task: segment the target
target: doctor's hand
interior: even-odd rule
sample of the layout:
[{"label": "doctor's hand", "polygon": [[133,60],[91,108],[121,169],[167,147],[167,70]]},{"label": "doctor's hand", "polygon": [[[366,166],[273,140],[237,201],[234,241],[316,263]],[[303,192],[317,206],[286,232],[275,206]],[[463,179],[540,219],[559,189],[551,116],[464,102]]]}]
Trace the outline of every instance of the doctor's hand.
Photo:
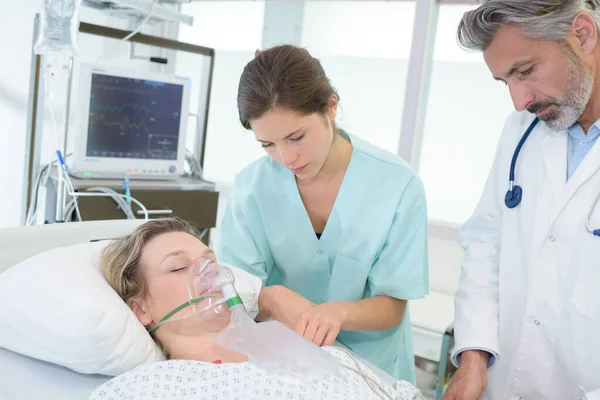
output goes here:
[{"label": "doctor's hand", "polygon": [[266,320],[270,317],[282,323],[292,330],[296,327],[296,322],[302,313],[314,306],[312,302],[297,293],[279,285],[265,287],[259,295],[259,315],[257,318],[258,321]]},{"label": "doctor's hand", "polygon": [[460,365],[457,371],[454,375],[442,399],[443,400],[480,400],[487,386],[487,374],[486,370],[489,355],[484,352],[476,350],[468,350],[461,354],[461,358]]},{"label": "doctor's hand", "polygon": [[294,330],[298,333],[318,346],[331,346],[336,339],[347,316],[347,312],[340,303],[329,302],[314,306],[301,314],[296,322]]}]

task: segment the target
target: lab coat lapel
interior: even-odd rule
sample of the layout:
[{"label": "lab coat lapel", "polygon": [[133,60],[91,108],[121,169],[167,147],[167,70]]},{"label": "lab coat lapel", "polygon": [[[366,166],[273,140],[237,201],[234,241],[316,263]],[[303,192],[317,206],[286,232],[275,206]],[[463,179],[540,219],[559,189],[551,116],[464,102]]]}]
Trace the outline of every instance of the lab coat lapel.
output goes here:
[{"label": "lab coat lapel", "polygon": [[553,215],[553,220],[557,217],[577,191],[583,185],[596,173],[600,170],[600,141],[596,141],[595,145],[589,152],[583,160],[567,183],[558,200]]},{"label": "lab coat lapel", "polygon": [[542,152],[544,161],[555,197],[558,197],[564,189],[566,183],[567,169],[567,133],[561,134],[547,131],[550,129],[546,127],[545,137],[541,141]]}]

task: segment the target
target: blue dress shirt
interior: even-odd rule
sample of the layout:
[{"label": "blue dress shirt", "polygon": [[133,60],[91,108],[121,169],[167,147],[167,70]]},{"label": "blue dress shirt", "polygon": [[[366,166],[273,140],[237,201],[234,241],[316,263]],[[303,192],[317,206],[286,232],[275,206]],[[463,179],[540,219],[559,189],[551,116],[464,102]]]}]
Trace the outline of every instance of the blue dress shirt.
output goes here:
[{"label": "blue dress shirt", "polygon": [[571,126],[568,130],[568,143],[567,166],[567,180],[569,180],[575,172],[578,167],[600,136],[600,119],[591,127],[586,135],[581,126],[577,123]]}]

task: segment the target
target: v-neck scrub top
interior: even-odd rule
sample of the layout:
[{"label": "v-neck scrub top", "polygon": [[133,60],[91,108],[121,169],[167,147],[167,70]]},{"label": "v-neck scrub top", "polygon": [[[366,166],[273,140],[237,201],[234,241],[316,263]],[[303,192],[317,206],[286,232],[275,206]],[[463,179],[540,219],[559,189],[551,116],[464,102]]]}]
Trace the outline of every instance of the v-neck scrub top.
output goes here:
[{"label": "v-neck scrub top", "polygon": [[[353,149],[348,167],[328,220],[319,239],[316,235],[299,193],[294,174],[269,156],[257,160],[237,175],[228,202],[220,230],[220,247],[217,254],[219,259],[245,270],[261,278],[264,285],[282,285],[317,304],[336,301],[356,301],[374,296],[388,296],[405,300],[424,297],[428,291],[427,223],[426,201],[422,183],[410,166],[397,156],[378,148],[359,138],[340,132],[342,136],[351,141]],[[341,331],[337,340],[394,377],[414,383],[414,361],[409,310],[407,306],[405,317],[397,328],[381,331]]]}]

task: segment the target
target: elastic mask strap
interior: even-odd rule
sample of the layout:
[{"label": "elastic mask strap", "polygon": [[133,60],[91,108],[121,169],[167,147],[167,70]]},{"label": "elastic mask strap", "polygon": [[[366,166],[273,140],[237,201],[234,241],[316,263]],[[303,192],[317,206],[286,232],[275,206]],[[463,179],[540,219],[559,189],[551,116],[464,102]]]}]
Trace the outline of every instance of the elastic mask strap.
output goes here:
[{"label": "elastic mask strap", "polygon": [[148,331],[150,335],[153,335],[156,330],[161,326],[160,323],[164,322],[180,311],[187,307],[191,305],[199,302],[207,298],[208,297],[214,297],[212,296],[202,296],[200,297],[192,300],[182,304],[170,312],[162,318],[159,322],[159,324]]}]

